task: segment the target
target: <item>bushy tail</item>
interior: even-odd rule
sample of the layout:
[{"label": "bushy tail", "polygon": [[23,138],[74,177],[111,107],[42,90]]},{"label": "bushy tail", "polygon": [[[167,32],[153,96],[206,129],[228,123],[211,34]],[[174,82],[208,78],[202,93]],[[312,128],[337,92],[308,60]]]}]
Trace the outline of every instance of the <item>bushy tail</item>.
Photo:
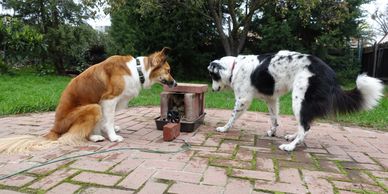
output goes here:
[{"label": "bushy tail", "polygon": [[5,138],[0,139],[0,153],[10,154],[19,153],[23,153],[33,151],[41,150],[55,147],[59,145],[83,145],[86,141],[86,139],[78,134],[67,133],[61,136],[60,136],[54,132],[50,131],[49,133],[44,136],[36,136],[28,135]]},{"label": "bushy tail", "polygon": [[45,138],[44,137],[40,137],[28,135],[23,135],[25,136],[20,136],[5,138],[0,139],[0,153],[4,153],[8,154],[15,153],[20,153],[32,151],[36,150],[47,149],[47,148],[56,146],[58,143],[57,141],[53,141]]},{"label": "bushy tail", "polygon": [[349,113],[364,110],[370,110],[377,106],[380,99],[382,99],[384,86],[382,82],[378,79],[370,77],[364,74],[362,74],[357,77],[356,83],[357,87],[352,90],[348,91],[344,91],[339,87],[336,88],[334,92],[333,107],[334,111],[338,113]]}]

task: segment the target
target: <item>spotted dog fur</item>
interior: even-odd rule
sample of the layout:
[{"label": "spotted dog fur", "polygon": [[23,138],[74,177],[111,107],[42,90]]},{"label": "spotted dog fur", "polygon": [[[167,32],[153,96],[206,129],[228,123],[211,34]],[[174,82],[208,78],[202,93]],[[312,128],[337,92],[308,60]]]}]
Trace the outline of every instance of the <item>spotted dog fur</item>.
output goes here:
[{"label": "spotted dog fur", "polygon": [[209,72],[212,79],[212,87],[213,91],[219,91],[225,88],[229,87],[234,91],[236,100],[233,112],[231,117],[225,126],[215,129],[220,132],[226,132],[231,128],[233,124],[249,107],[254,98],[259,98],[265,101],[268,107],[271,119],[271,127],[267,132],[267,136],[273,136],[276,132],[278,125],[279,97],[292,90],[292,107],[294,115],[298,123],[298,129],[296,133],[284,136],[287,140],[292,142],[288,144],[283,144],[278,147],[282,150],[292,151],[298,143],[303,142],[305,135],[309,131],[312,121],[317,118],[336,113],[348,113],[363,110],[369,110],[376,106],[383,94],[383,85],[380,80],[368,76],[363,74],[358,76],[356,81],[357,85],[355,89],[348,91],[343,91],[337,82],[335,72],[324,62],[318,58],[312,55],[289,51],[280,51],[276,53],[259,55],[240,55],[236,57],[227,56],[220,59],[212,61],[208,67]]}]

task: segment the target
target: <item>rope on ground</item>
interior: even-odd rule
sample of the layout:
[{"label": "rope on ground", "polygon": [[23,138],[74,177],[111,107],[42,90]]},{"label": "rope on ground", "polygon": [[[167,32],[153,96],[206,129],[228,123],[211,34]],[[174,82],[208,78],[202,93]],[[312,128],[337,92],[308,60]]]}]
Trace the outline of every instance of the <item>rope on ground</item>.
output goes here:
[{"label": "rope on ground", "polygon": [[67,160],[83,157],[93,155],[105,153],[120,151],[136,150],[142,152],[152,153],[163,154],[173,154],[183,152],[188,150],[192,147],[191,146],[187,141],[183,140],[182,140],[184,143],[178,150],[172,151],[154,150],[142,148],[133,148],[127,147],[119,148],[104,150],[93,152],[83,154],[67,157],[59,158],[47,161],[43,163],[39,164],[33,166],[13,173],[8,175],[1,176],[0,179],[1,180],[8,178],[9,178],[18,174],[23,173],[36,168],[48,165],[54,163]]}]

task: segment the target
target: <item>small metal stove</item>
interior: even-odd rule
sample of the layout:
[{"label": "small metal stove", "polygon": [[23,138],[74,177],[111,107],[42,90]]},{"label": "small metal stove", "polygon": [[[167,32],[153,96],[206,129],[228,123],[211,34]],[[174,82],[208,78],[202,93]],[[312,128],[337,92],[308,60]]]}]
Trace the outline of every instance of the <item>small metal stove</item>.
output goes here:
[{"label": "small metal stove", "polygon": [[206,113],[204,112],[205,104],[205,98],[204,93],[208,90],[208,85],[204,84],[198,84],[178,83],[178,86],[173,88],[164,87],[164,91],[160,95],[160,104],[161,110],[160,117],[157,117],[155,120],[158,130],[163,130],[163,126],[168,123],[173,123],[177,121],[181,123],[181,132],[192,132],[202,124]]}]

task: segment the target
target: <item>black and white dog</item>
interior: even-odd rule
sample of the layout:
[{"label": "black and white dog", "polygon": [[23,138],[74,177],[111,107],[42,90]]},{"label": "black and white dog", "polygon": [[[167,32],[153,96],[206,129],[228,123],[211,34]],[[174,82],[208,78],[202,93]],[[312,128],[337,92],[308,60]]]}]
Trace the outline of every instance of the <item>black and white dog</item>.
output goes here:
[{"label": "black and white dog", "polygon": [[290,151],[294,150],[296,144],[303,142],[305,135],[309,131],[312,121],[316,118],[330,114],[341,113],[348,113],[363,110],[369,110],[376,106],[383,95],[383,85],[380,80],[367,76],[363,74],[358,76],[356,83],[357,87],[350,91],[343,91],[337,82],[335,72],[324,62],[318,58],[312,55],[289,51],[279,51],[278,53],[259,55],[241,55],[237,57],[226,56],[218,60],[212,61],[208,67],[212,80],[212,85],[213,91],[219,91],[227,87],[232,88],[235,94],[235,106],[231,117],[226,125],[215,129],[220,132],[225,132],[229,130],[235,121],[243,112],[249,108],[251,101],[255,98],[261,98],[267,103],[271,119],[271,128],[267,132],[268,136],[274,136],[278,125],[277,121],[279,106],[279,97],[289,91],[292,91],[292,107],[294,115],[298,123],[298,129],[297,133],[285,136],[286,139],[293,142],[286,144],[279,145],[280,150]]}]

